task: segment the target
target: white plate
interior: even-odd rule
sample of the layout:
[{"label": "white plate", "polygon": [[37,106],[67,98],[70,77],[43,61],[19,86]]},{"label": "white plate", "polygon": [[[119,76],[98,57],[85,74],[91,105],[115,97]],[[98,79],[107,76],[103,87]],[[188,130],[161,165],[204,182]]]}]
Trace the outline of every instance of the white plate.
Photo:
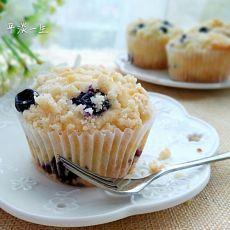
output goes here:
[{"label": "white plate", "polygon": [[[157,211],[172,207],[188,200],[195,196],[205,187],[209,180],[210,174],[210,167],[206,166],[198,167],[178,173],[170,174],[159,179],[150,185],[138,195],[128,196],[123,196],[113,195],[97,188],[78,188],[61,184],[51,180],[37,170],[32,163],[31,158],[24,134],[13,112],[13,96],[0,100],[0,144],[1,148],[0,155],[0,207],[18,218],[35,223],[47,225],[60,226],[84,226],[100,224],[113,221],[133,215]],[[189,160],[214,154],[219,144],[219,139],[215,129],[206,123],[196,118],[190,116],[180,104],[171,98],[158,94],[151,93],[150,97],[157,110],[157,116],[156,121],[151,131],[145,148],[137,167],[137,174],[143,173],[148,171],[148,162],[158,157],[159,152],[166,147],[172,152],[172,156],[164,162],[170,164]],[[200,141],[196,142],[188,142],[188,135],[194,134],[202,136]],[[202,149],[202,153],[197,152],[198,148]]]},{"label": "white plate", "polygon": [[218,83],[195,83],[183,82],[175,81],[171,80],[168,74],[167,70],[150,70],[139,68],[131,64],[127,59],[127,55],[123,54],[118,56],[115,61],[116,64],[120,70],[122,72],[126,74],[131,74],[135,76],[140,80],[152,83],[154,84],[166,86],[179,88],[198,89],[217,89],[230,88],[230,79],[224,82]]}]

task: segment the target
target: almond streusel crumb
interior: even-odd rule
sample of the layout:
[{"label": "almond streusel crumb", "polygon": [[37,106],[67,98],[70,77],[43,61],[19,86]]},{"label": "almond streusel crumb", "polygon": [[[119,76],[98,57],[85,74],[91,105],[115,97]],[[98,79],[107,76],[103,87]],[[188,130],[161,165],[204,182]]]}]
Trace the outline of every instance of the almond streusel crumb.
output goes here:
[{"label": "almond streusel crumb", "polygon": [[150,163],[149,164],[149,169],[150,173],[154,174],[159,172],[159,171],[165,167],[163,164],[158,164],[160,163],[155,160],[154,160]]},{"label": "almond streusel crumb", "polygon": [[161,151],[159,155],[158,160],[165,160],[169,158],[170,158],[171,154],[171,151],[167,148],[165,148],[165,149]]},{"label": "almond streusel crumb", "polygon": [[[122,131],[126,128],[137,129],[145,122],[151,119],[153,116],[147,93],[134,77],[129,75],[124,76],[119,73],[102,67],[88,66],[73,68],[54,68],[51,73],[38,76],[32,88],[37,91],[39,96],[35,98],[36,104],[31,106],[29,110],[25,110],[23,113],[25,120],[34,127],[49,131],[66,131],[70,133],[76,130],[77,132],[99,130],[113,130],[118,127]],[[77,97],[82,93],[87,92],[91,88],[102,92],[89,99],[96,105],[94,109],[96,113],[101,110],[105,97],[109,102],[109,108],[102,115],[94,116],[92,109],[81,104],[74,104],[72,99]]]}]

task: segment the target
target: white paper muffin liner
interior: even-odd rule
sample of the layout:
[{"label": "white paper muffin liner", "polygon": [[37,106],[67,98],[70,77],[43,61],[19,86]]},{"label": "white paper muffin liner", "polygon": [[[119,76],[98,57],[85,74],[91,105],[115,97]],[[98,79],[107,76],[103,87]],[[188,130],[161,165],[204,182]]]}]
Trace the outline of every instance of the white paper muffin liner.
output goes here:
[{"label": "white paper muffin liner", "polygon": [[172,79],[177,81],[194,82],[201,82],[208,83],[221,82],[227,80],[230,76],[230,51],[200,50],[190,50],[190,51],[178,49],[167,45],[167,53],[169,74]]},{"label": "white paper muffin liner", "polygon": [[153,69],[166,69],[167,67],[167,60],[165,46],[165,41],[155,39],[135,38],[129,35],[127,35],[127,42],[128,52],[132,59],[133,64],[142,68]]},{"label": "white paper muffin liner", "polygon": [[[127,175],[132,165],[133,165],[136,151],[142,151],[144,147],[149,132],[152,125],[153,119],[143,124],[141,128],[137,130],[126,128],[123,132],[116,128],[113,132],[109,131],[96,131],[92,133],[84,132],[79,135],[76,131],[68,135],[66,132],[59,132],[55,131],[49,132],[45,132],[37,129],[26,123],[26,122],[21,114],[19,114],[19,119],[25,132],[32,156],[36,162],[46,170],[47,165],[57,163],[55,159],[57,155],[61,155],[84,168],[103,176],[115,178],[123,177]],[[58,165],[54,167],[60,171],[60,167]],[[51,174],[56,172],[50,172]],[[63,171],[58,173],[64,173]]]}]

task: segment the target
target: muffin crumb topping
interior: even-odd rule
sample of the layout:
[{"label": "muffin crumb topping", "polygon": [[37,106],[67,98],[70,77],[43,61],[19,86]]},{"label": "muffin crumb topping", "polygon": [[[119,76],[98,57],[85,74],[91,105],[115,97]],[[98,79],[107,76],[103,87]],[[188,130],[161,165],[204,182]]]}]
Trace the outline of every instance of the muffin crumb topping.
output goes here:
[{"label": "muffin crumb topping", "polygon": [[130,24],[129,25],[127,29],[128,30],[128,34],[135,36],[136,35],[145,37],[149,37],[156,36],[160,38],[162,35],[167,41],[166,37],[168,37],[171,35],[173,36],[179,34],[180,32],[180,30],[175,27],[169,22],[165,20],[155,19],[146,19],[148,20],[139,19]]},{"label": "muffin crumb topping", "polygon": [[112,131],[117,128],[122,131],[127,128],[136,129],[142,126],[143,123],[149,120],[153,117],[152,111],[147,93],[141,86],[133,76],[128,75],[124,76],[117,72],[102,67],[88,66],[73,68],[54,68],[51,73],[44,75],[40,75],[35,81],[33,88],[39,94],[35,99],[35,103],[30,106],[29,109],[23,111],[23,115],[26,121],[34,127],[49,131],[66,131],[70,133],[77,130],[79,132],[88,130],[93,132],[93,130],[108,130]]},{"label": "muffin crumb topping", "polygon": [[222,22],[218,20],[214,19],[214,20],[209,21],[202,23],[202,24],[191,29],[181,36],[174,37],[176,38],[169,41],[169,47],[173,47],[181,49],[186,49],[187,51],[198,50],[214,50],[229,51],[230,49],[230,24],[225,24]]}]

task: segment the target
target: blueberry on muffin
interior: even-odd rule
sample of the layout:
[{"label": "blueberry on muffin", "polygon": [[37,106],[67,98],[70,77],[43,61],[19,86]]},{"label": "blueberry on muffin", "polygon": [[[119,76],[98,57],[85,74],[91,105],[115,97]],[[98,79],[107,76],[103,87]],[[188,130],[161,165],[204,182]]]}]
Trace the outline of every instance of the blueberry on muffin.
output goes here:
[{"label": "blueberry on muffin", "polygon": [[35,91],[31,89],[26,89],[22,91],[23,92],[18,93],[16,97],[15,98],[15,106],[18,112],[23,112],[25,110],[29,109],[31,105],[34,105],[35,103],[35,97],[38,96],[38,93]]}]

